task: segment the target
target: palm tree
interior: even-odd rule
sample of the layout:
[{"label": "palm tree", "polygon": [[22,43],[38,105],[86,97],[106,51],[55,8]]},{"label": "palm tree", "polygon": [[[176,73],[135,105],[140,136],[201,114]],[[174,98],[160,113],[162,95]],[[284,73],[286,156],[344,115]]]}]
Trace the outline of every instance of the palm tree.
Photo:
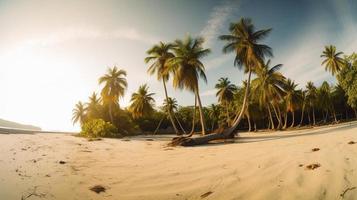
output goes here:
[{"label": "palm tree", "polygon": [[287,79],[285,86],[284,85],[285,96],[284,96],[286,112],[285,113],[285,119],[284,128],[286,128],[287,124],[287,115],[290,111],[292,114],[292,122],[290,126],[291,127],[295,126],[294,125],[295,117],[295,111],[297,108],[299,103],[299,99],[298,92],[296,89],[296,88],[298,85],[294,83],[295,82],[290,79]]},{"label": "palm tree", "polygon": [[218,101],[220,102],[223,107],[226,107],[226,112],[227,124],[229,125],[230,118],[229,113],[229,106],[232,101],[234,97],[234,93],[237,89],[238,88],[227,79],[229,78],[220,78],[215,86],[215,89],[217,89],[216,97],[218,97]]},{"label": "palm tree", "polygon": [[230,34],[228,35],[223,35],[219,37],[222,40],[227,42],[223,49],[223,53],[229,53],[234,52],[235,54],[234,65],[239,67],[240,70],[244,66],[245,73],[248,73],[247,85],[244,97],[242,108],[238,114],[238,118],[233,123],[232,127],[227,131],[226,130],[227,135],[231,135],[238,125],[244,113],[247,106],[247,99],[249,94],[250,86],[251,73],[255,71],[262,65],[264,60],[266,56],[272,56],[272,51],[270,47],[266,45],[258,43],[263,39],[268,36],[271,31],[271,29],[260,30],[256,31],[256,29],[252,22],[249,18],[243,18],[237,23],[232,23],[229,28]]},{"label": "palm tree", "polygon": [[341,69],[345,66],[345,62],[343,58],[339,57],[344,53],[342,52],[337,52],[336,54],[336,47],[332,45],[328,45],[330,46],[325,46],[325,49],[320,57],[325,58],[322,63],[322,65],[325,65],[325,69],[326,71],[330,71],[332,74],[333,75],[338,74]]},{"label": "palm tree", "polygon": [[192,39],[189,35],[186,39],[182,40],[176,40],[174,49],[175,57],[170,58],[169,62],[174,72],[174,77],[173,84],[174,88],[187,89],[190,91],[194,92],[196,98],[198,103],[201,123],[202,134],[205,135],[205,123],[201,100],[199,93],[199,86],[198,82],[200,77],[207,83],[207,79],[205,73],[205,69],[203,63],[199,60],[210,53],[210,50],[202,47],[205,39],[198,37],[200,38]]},{"label": "palm tree", "polygon": [[152,113],[155,100],[153,98],[154,93],[149,93],[147,84],[145,84],[140,86],[137,92],[132,94],[131,101],[131,105],[129,106],[129,110],[132,114],[133,118],[139,118],[145,116],[146,116],[151,113]]},{"label": "palm tree", "polygon": [[72,111],[73,115],[72,113],[72,118],[73,124],[77,123],[78,121],[80,124],[81,127],[85,122],[87,117],[87,109],[84,104],[80,101],[75,105],[75,107]]},{"label": "palm tree", "polygon": [[325,81],[324,81],[318,91],[319,101],[320,106],[326,113],[324,122],[325,121],[327,120],[329,111],[330,111],[334,118],[334,121],[337,122],[336,114],[335,111],[334,106],[332,102],[332,90],[330,85]]},{"label": "palm tree", "polygon": [[178,109],[178,104],[176,99],[174,98],[168,97],[168,98],[164,100],[163,107],[163,108],[166,113],[167,111],[169,116],[171,115],[172,117],[172,114],[175,118],[181,129],[184,134],[186,134],[186,132],[183,127],[179,120],[175,114],[175,113]]},{"label": "palm tree", "polygon": [[[166,44],[162,42],[161,41],[158,45],[154,45],[152,48],[147,51],[147,53],[149,56],[145,58],[145,63],[153,62],[148,69],[148,73],[151,75],[156,74],[159,81],[162,81],[164,89],[166,102],[170,100],[169,99],[167,91],[166,83],[169,79],[170,71],[170,69],[167,63],[168,59],[169,59],[175,56],[174,55],[170,50],[174,49],[172,44]],[[168,112],[169,117],[175,132],[178,134],[178,131],[171,112]]]},{"label": "palm tree", "polygon": [[254,97],[258,102],[262,109],[264,106],[267,108],[269,116],[272,129],[275,128],[271,110],[272,107],[279,123],[278,128],[280,128],[282,124],[279,112],[276,111],[279,107],[278,103],[281,101],[284,94],[285,78],[279,71],[283,64],[280,64],[270,67],[270,60],[268,60],[266,64],[265,64],[260,68],[256,70],[257,77],[252,82],[252,88],[254,92]]},{"label": "palm tree", "polygon": [[101,118],[102,113],[101,112],[101,100],[95,92],[93,92],[91,96],[89,98],[89,102],[87,104],[87,117],[90,119],[96,119]]},{"label": "palm tree", "polygon": [[111,122],[113,123],[113,106],[119,107],[119,98],[124,96],[125,91],[127,87],[127,82],[126,78],[125,78],[127,74],[125,70],[118,69],[115,65],[113,68],[109,68],[107,74],[106,74],[99,78],[99,84],[104,84],[104,86],[102,89],[101,94],[103,101],[103,105],[108,105],[109,109],[109,114]]},{"label": "palm tree", "polygon": [[211,104],[211,106],[209,108],[209,117],[211,120],[211,131],[213,131],[215,126],[218,122],[220,114],[220,110],[219,106],[215,105],[216,104]]},{"label": "palm tree", "polygon": [[314,85],[313,82],[309,81],[306,86],[306,97],[308,104],[308,106],[311,110],[312,108],[313,120],[313,125],[317,124],[316,123],[315,116],[315,111],[317,96],[317,89]]}]

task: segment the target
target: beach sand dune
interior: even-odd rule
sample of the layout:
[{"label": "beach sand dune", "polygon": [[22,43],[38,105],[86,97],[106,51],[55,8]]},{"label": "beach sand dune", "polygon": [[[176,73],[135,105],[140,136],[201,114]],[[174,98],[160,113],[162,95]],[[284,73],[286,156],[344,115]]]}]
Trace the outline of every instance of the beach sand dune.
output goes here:
[{"label": "beach sand dune", "polygon": [[[277,132],[244,133],[233,142],[195,147],[165,147],[170,137],[136,137],[125,139],[106,139],[90,142],[85,139],[64,134],[0,134],[0,199],[131,199],[283,199],[357,199],[357,145],[350,141],[357,142],[357,122],[302,130]],[[94,192],[99,188],[103,191]]]}]

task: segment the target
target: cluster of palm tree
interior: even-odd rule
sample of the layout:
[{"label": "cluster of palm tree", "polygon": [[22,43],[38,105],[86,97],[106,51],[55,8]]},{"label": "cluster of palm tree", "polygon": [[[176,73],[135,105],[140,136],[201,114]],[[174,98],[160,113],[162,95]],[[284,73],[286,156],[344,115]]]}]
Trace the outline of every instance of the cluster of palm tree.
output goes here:
[{"label": "cluster of palm tree", "polygon": [[[204,108],[200,96],[199,83],[200,79],[207,83],[205,68],[201,60],[210,53],[210,49],[203,47],[204,39],[200,37],[194,38],[189,36],[182,40],[178,39],[169,43],[160,42],[147,51],[148,56],[144,60],[149,66],[147,71],[151,75],[155,75],[158,81],[162,82],[165,98],[160,110],[155,109],[154,93],[149,92],[149,87],[145,84],[139,87],[138,91],[132,94],[130,106],[126,109],[121,109],[119,105],[119,99],[123,97],[127,87],[126,72],[116,67],[109,69],[107,74],[99,78],[99,84],[103,86],[99,97],[94,92],[87,103],[78,102],[73,111],[73,121],[82,124],[91,119],[100,118],[110,122],[118,127],[122,126],[123,113],[126,113],[134,124],[152,120],[157,124],[154,130],[151,126],[150,131],[157,132],[162,124],[170,125],[176,134],[187,134],[188,138],[198,129],[204,136],[208,131],[216,133],[195,140],[195,144],[204,143],[214,139],[232,137],[236,130],[247,128],[250,132],[253,128],[276,129],[284,129],[308,124],[313,125],[329,122],[337,122],[343,118],[348,118],[353,110],[347,102],[345,89],[340,85],[333,86],[325,81],[318,88],[311,82],[307,83],[305,89],[301,88],[292,80],[285,77],[280,71],[282,64],[272,65],[271,57],[273,56],[272,50],[268,45],[261,43],[270,33],[271,29],[257,30],[251,20],[247,18],[243,18],[236,23],[231,23],[228,34],[222,35],[218,38],[224,42],[223,53],[234,53],[234,65],[247,74],[247,79],[239,86],[235,85],[227,78],[221,77],[216,84],[218,103]],[[321,56],[326,70],[337,76],[346,65],[346,60],[340,56],[344,53],[336,51],[336,46],[326,46]],[[167,88],[170,78],[174,88],[190,91],[194,94],[194,106],[186,107],[178,106],[176,99],[169,96]],[[180,141],[192,143],[193,139]],[[195,127],[198,122],[201,128]]]}]

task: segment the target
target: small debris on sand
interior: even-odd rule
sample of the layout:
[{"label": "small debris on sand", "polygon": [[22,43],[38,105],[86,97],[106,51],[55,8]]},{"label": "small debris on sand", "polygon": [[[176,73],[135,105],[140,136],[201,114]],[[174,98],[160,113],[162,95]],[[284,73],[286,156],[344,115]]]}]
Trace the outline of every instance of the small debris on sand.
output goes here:
[{"label": "small debris on sand", "polygon": [[306,169],[311,170],[313,170],[320,167],[321,165],[319,163],[315,163],[313,164],[308,165],[307,164]]},{"label": "small debris on sand", "polygon": [[87,141],[101,141],[103,139],[101,138],[88,138]]},{"label": "small debris on sand", "polygon": [[153,139],[149,138],[147,139],[145,140],[147,141],[155,141]]},{"label": "small debris on sand", "polygon": [[172,148],[165,148],[164,151],[173,150],[175,149]]},{"label": "small debris on sand", "polygon": [[122,139],[122,141],[130,141],[130,139]]},{"label": "small debris on sand", "polygon": [[90,190],[97,193],[98,194],[102,192],[105,192],[106,190],[103,186],[99,185],[96,185],[92,187],[91,186]]},{"label": "small debris on sand", "polygon": [[313,148],[312,151],[313,152],[319,151],[321,149],[317,148]]},{"label": "small debris on sand", "polygon": [[304,165],[303,164],[299,164],[299,167],[303,167]]},{"label": "small debris on sand", "polygon": [[205,193],[200,196],[201,198],[205,198],[212,194],[214,192],[210,191]]},{"label": "small debris on sand", "polygon": [[355,144],[357,142],[351,141],[349,142],[347,143],[349,144]]},{"label": "small debris on sand", "polygon": [[59,160],[59,164],[66,164],[66,162],[61,160],[60,162]]}]

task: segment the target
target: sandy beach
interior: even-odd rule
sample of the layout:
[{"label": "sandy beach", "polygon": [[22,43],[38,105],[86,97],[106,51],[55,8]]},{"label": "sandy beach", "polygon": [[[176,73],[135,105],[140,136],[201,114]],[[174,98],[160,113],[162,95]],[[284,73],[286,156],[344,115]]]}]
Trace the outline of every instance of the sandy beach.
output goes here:
[{"label": "sandy beach", "polygon": [[[357,122],[294,131],[274,132],[244,133],[232,143],[214,144],[196,147],[166,147],[170,136],[146,136],[118,139],[104,139],[100,141],[87,141],[86,139],[64,134],[0,134],[0,199],[153,199],[316,199],[354,199],[357,195],[357,144],[350,144],[351,141],[357,142]],[[97,194],[89,189],[97,184],[103,186],[107,191]],[[312,164],[316,164],[315,169],[307,168]]]}]

